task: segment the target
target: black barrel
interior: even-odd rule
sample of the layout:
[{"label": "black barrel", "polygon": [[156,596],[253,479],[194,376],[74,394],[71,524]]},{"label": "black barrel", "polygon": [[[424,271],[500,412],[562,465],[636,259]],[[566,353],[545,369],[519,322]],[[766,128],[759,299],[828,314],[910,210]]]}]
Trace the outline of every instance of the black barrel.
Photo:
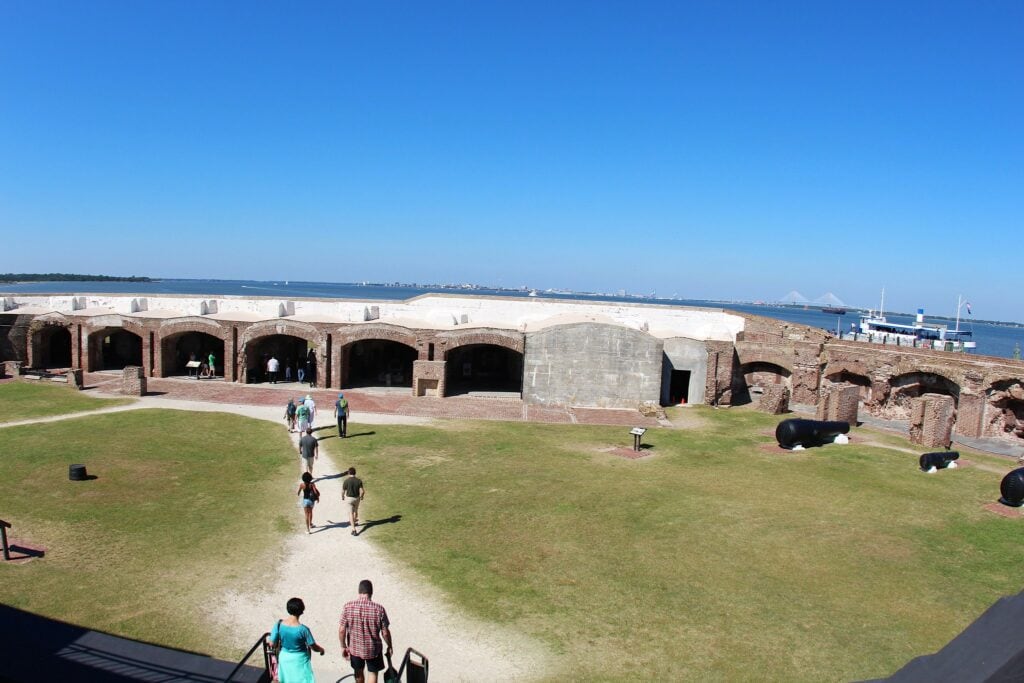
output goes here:
[{"label": "black barrel", "polygon": [[937,469],[943,469],[949,466],[949,464],[959,458],[959,453],[954,451],[948,451],[946,452],[935,452],[922,454],[919,459],[919,464],[921,469],[927,471],[933,467]]},{"label": "black barrel", "polygon": [[806,446],[819,445],[830,442],[839,434],[845,434],[849,432],[850,426],[848,422],[832,421],[821,421],[802,419],[788,419],[779,423],[776,429],[776,439],[781,447],[791,449],[797,445]]},{"label": "black barrel", "polygon": [[1000,502],[1011,507],[1021,507],[1024,502],[1024,467],[1009,472],[1003,479],[1000,486],[1001,497]]},{"label": "black barrel", "polygon": [[72,481],[83,481],[87,479],[87,475],[86,466],[83,464],[71,464],[69,467],[69,479]]}]

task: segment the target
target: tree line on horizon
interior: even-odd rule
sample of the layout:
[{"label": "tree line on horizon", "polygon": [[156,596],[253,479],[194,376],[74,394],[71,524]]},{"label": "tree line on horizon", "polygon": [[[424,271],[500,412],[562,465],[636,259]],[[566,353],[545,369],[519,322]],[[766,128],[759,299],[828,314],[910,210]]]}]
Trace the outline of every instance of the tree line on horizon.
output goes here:
[{"label": "tree line on horizon", "polygon": [[68,281],[112,281],[135,282],[151,282],[152,278],[140,276],[121,276],[91,275],[60,273],[2,273],[0,277],[0,282],[6,283],[25,282]]}]

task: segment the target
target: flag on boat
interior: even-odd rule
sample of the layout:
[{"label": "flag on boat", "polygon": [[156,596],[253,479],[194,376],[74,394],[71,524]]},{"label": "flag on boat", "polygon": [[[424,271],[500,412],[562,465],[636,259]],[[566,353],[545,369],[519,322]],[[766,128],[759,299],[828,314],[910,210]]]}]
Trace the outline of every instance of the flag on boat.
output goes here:
[{"label": "flag on boat", "polygon": [[964,302],[966,303],[966,307],[968,314],[973,315],[970,302]]}]

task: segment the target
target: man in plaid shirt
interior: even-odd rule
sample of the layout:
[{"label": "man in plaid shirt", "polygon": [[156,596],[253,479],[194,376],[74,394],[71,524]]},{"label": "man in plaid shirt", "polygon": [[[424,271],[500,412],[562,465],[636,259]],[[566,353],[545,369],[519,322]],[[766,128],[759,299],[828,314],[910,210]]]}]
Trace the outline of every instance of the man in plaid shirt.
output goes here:
[{"label": "man in plaid shirt", "polygon": [[388,617],[383,606],[372,601],[373,587],[370,580],[361,580],[358,590],[359,594],[358,599],[345,604],[339,623],[339,636],[344,658],[349,658],[355,674],[356,683],[364,683],[364,667],[368,674],[366,681],[370,683],[377,683],[379,671],[384,669],[384,659],[382,655],[382,641],[387,644],[386,656],[390,658],[393,651]]}]

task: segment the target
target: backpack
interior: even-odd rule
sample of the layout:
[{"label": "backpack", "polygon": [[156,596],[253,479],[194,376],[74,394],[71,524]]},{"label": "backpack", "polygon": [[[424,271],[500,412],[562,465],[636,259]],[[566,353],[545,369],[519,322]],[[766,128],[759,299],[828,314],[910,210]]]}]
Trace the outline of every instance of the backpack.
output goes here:
[{"label": "backpack", "polygon": [[288,417],[295,416],[297,409],[294,403],[289,403],[286,408]]}]

